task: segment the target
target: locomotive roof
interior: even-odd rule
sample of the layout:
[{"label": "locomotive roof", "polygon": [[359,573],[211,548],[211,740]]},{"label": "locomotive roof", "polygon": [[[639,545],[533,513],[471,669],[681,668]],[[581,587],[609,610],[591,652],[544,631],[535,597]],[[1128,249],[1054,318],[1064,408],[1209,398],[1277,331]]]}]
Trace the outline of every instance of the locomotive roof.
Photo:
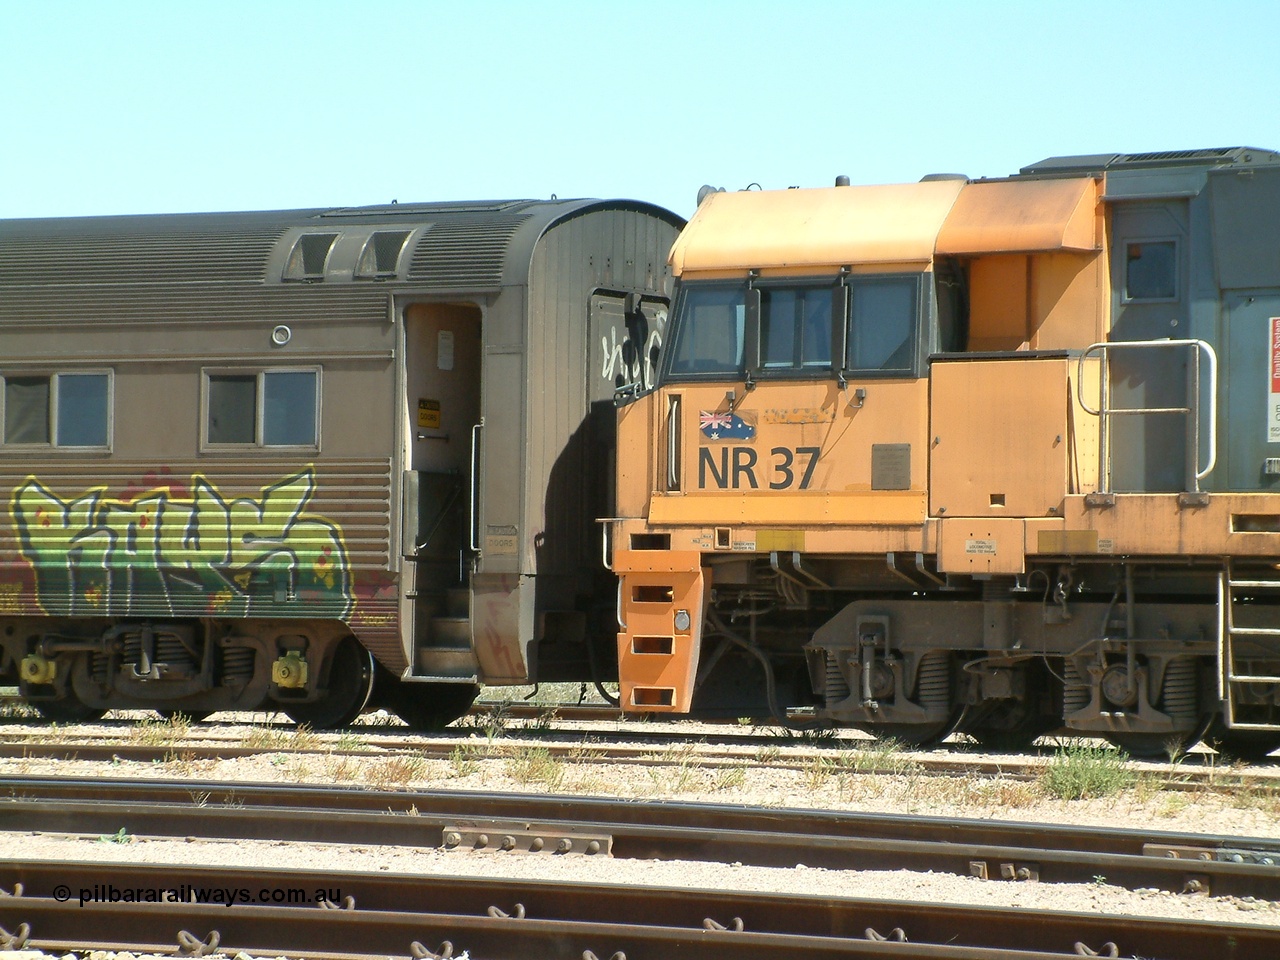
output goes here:
[{"label": "locomotive roof", "polygon": [[1252,147],[1228,147],[1219,148],[1145,152],[1141,153],[1116,153],[1051,157],[1022,168],[1020,174],[1027,175],[1098,172],[1130,168],[1143,168],[1173,166],[1216,166],[1243,163],[1280,163],[1280,154],[1269,149]]}]

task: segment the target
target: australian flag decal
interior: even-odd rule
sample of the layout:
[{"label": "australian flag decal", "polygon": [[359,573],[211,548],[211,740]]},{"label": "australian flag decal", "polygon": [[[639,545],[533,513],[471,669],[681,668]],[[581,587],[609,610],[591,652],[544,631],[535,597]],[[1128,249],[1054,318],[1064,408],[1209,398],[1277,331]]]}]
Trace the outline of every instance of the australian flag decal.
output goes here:
[{"label": "australian flag decal", "polygon": [[752,440],[755,435],[755,426],[736,414],[715,412],[700,411],[699,416],[700,429],[704,437],[710,440]]}]

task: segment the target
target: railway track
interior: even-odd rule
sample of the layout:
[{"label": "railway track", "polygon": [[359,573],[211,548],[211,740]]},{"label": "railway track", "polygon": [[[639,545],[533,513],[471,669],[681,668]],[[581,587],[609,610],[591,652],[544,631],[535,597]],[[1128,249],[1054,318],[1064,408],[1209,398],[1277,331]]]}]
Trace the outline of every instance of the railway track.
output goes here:
[{"label": "railway track", "polygon": [[[63,731],[54,739],[37,731],[10,731],[0,745],[0,758],[155,763],[176,760],[223,760],[282,754],[312,755],[370,760],[409,755],[431,760],[451,760],[460,750],[475,760],[502,758],[504,751],[533,747],[558,760],[660,767],[694,764],[707,769],[738,767],[801,771],[825,764],[859,774],[913,773],[1031,781],[1042,775],[1052,755],[983,755],[959,751],[911,753],[876,750],[873,740],[843,740],[814,744],[740,735],[688,734],[674,744],[670,737],[652,738],[627,731],[627,739],[641,738],[639,743],[602,742],[595,738],[605,734],[515,730],[507,737],[481,739],[457,733],[434,735],[360,735],[357,746],[346,746],[350,737],[314,734],[299,738],[282,734],[252,745],[241,732],[190,731],[184,736],[160,736],[147,743],[128,727],[103,733]],[[1201,756],[1174,764],[1147,763],[1142,767],[1164,790],[1239,789],[1280,792],[1280,766],[1222,769]]]},{"label": "railway track", "polygon": [[125,831],[128,835],[282,840],[353,845],[391,845],[456,851],[460,863],[467,854],[565,854],[635,859],[731,862],[762,866],[933,871],[1002,882],[1087,883],[1101,875],[1117,887],[1280,900],[1280,840],[961,819],[772,809],[696,803],[622,801],[562,796],[442,791],[391,792],[223,783],[193,785],[179,782],[11,777],[1,782],[0,825],[7,830],[95,837]]},{"label": "railway track", "polygon": [[[0,927],[29,932],[26,946],[55,951],[104,945],[193,953],[203,944],[230,953],[429,958],[466,954],[483,960],[677,957],[687,960],[814,960],[839,957],[889,957],[905,960],[1053,960],[1086,956],[1158,958],[1162,960],[1273,960],[1280,948],[1280,928],[863,899],[804,897],[754,892],[399,875],[65,862],[30,863],[0,860],[0,887],[20,895],[0,898]],[[310,898],[295,905],[192,903],[216,890],[243,892],[250,899],[296,889]],[[181,902],[125,903],[122,891],[172,891]],[[343,909],[316,909],[315,892],[340,893]]]}]

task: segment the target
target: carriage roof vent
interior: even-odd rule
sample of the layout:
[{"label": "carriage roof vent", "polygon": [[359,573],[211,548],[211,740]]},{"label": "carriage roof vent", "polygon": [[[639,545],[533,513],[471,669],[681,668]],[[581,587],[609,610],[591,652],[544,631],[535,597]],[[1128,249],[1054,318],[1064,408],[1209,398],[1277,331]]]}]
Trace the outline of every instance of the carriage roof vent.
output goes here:
[{"label": "carriage roof vent", "polygon": [[390,278],[397,276],[400,259],[411,231],[374,231],[367,241],[360,255],[355,274],[357,278],[366,279]]},{"label": "carriage roof vent", "polygon": [[296,241],[287,261],[282,278],[287,281],[298,282],[316,282],[324,279],[326,265],[331,249],[339,234],[333,233],[302,234]]}]

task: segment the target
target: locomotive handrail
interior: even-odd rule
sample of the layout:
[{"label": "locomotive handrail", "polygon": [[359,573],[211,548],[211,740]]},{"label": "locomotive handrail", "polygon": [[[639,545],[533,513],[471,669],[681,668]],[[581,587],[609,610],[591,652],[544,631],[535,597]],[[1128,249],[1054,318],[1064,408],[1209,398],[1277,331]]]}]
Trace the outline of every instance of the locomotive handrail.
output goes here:
[{"label": "locomotive handrail", "polygon": [[[1177,413],[1188,417],[1190,440],[1188,479],[1191,492],[1199,492],[1199,482],[1214,470],[1217,456],[1216,439],[1217,361],[1215,349],[1202,339],[1164,339],[1154,340],[1097,342],[1085,348],[1078,358],[1076,383],[1078,401],[1085,412],[1100,418],[1099,438],[1101,467],[1100,475],[1101,492],[1110,493],[1111,465],[1108,424],[1111,415],[1140,415]],[[1108,408],[1107,354],[1111,350],[1162,347],[1194,347],[1192,396],[1188,407],[1166,407]],[[1201,391],[1200,360],[1201,352],[1207,357],[1209,386],[1208,419],[1208,464],[1200,470],[1200,440],[1199,419]],[[1093,353],[1099,354],[1101,368],[1099,374],[1099,407],[1095,410],[1085,401],[1083,385],[1085,360]]]},{"label": "locomotive handrail", "polygon": [[476,553],[480,553],[478,522],[478,506],[480,477],[479,462],[480,445],[479,440],[480,433],[484,425],[484,419],[482,415],[478,423],[474,424],[471,431],[471,450],[470,463],[471,467],[469,509],[469,540],[470,549]]},{"label": "locomotive handrail", "polygon": [[680,489],[681,470],[680,457],[680,446],[682,425],[681,410],[682,397],[678,394],[672,394],[668,402],[667,435],[667,490],[676,491]]},{"label": "locomotive handrail", "polygon": [[620,522],[625,518],[607,517],[605,518],[596,518],[595,522],[601,526],[601,536],[602,564],[607,571],[612,572],[613,568],[611,560],[611,542],[610,531],[613,524]]}]

